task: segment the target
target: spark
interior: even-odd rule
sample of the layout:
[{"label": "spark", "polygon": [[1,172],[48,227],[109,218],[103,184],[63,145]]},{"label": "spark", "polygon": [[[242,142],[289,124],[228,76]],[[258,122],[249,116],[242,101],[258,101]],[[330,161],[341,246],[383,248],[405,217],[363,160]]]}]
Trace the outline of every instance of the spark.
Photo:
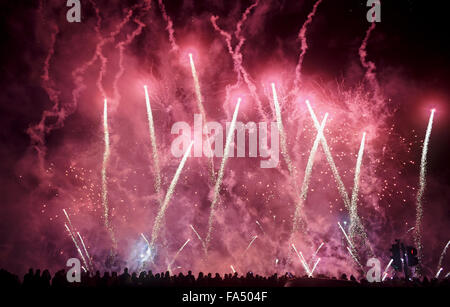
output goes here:
[{"label": "spark", "polygon": [[407,233],[408,233],[413,230],[415,229],[415,227],[411,227],[408,231],[407,229]]},{"label": "spark", "polygon": [[443,270],[442,266],[436,274],[435,277],[437,279],[442,271]]},{"label": "spark", "polygon": [[311,273],[309,270],[309,268],[306,262],[306,260],[305,262],[303,256],[300,251],[300,253],[299,253],[296,248],[294,244],[292,243],[291,245],[294,250],[296,253],[300,261],[308,275],[312,274]]},{"label": "spark", "polygon": [[384,272],[382,280],[383,282],[388,275],[385,271],[385,274]]},{"label": "spark", "polygon": [[318,258],[313,267],[309,276],[309,277],[313,277],[312,276],[315,270],[318,263],[320,262],[321,258]]},{"label": "spark", "polygon": [[435,111],[436,110],[432,109],[427,128],[424,142],[422,151],[420,173],[420,179],[419,181],[420,185],[419,189],[417,193],[416,208],[416,216],[415,235],[414,237],[418,252],[419,265],[418,267],[420,272],[422,257],[422,242],[421,238],[422,224],[422,216],[423,214],[422,201],[425,190],[426,182],[426,176],[427,156],[429,141],[432,129],[433,119]]},{"label": "spark", "polygon": [[442,264],[444,258],[446,254],[448,248],[450,244],[450,240],[449,240],[443,250],[439,259],[438,268],[440,268]]},{"label": "spark", "polygon": [[215,185],[214,190],[214,194],[213,199],[211,203],[211,207],[208,225],[208,231],[207,236],[205,242],[207,252],[211,238],[212,227],[216,204],[219,198],[219,194],[221,185],[223,179],[225,166],[229,155],[230,145],[233,139],[236,122],[237,117],[241,100],[239,97],[238,99],[230,126],[227,136],[226,141],[224,152],[217,179]]},{"label": "spark", "polygon": [[82,260],[86,267],[88,266],[85,258],[73,234],[67,225],[68,224],[64,224],[66,229],[68,232],[79,254],[82,259]]},{"label": "spark", "polygon": [[162,204],[160,195],[161,189],[161,176],[160,171],[159,158],[155,133],[154,124],[151,106],[147,87],[148,86],[144,85],[145,96],[146,102],[147,114],[149,125],[149,132],[151,141],[152,151],[153,162],[155,170],[155,189],[159,199],[160,205]]},{"label": "spark", "polygon": [[167,191],[163,202],[155,219],[153,227],[150,246],[153,248],[160,231],[161,224],[166,210],[173,194],[179,178],[182,170],[190,153],[191,149],[193,145],[193,141],[192,140],[182,159],[179,165],[173,178]]},{"label": "spark", "polygon": [[243,253],[243,255],[244,255],[253,243],[258,237],[256,234],[252,239]]},{"label": "spark", "polygon": [[326,113],[323,119],[312,148],[310,152],[307,164],[304,175],[303,183],[302,184],[300,197],[297,204],[294,216],[292,235],[294,235],[294,233],[297,229],[301,214],[302,208],[307,197],[308,189],[315,157],[318,147],[320,139],[321,140],[328,115],[328,113]]}]

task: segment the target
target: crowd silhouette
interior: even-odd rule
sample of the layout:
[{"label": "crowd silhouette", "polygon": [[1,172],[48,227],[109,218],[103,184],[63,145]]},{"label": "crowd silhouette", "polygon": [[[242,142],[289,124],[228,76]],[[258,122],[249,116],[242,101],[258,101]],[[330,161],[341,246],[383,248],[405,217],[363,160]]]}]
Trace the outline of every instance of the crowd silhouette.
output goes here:
[{"label": "crowd silhouette", "polygon": [[186,274],[181,273],[172,275],[168,271],[154,274],[151,270],[138,273],[134,272],[130,274],[126,267],[120,275],[115,272],[104,272],[102,276],[99,270],[92,274],[88,272],[81,272],[81,282],[68,282],[65,270],[57,271],[53,277],[48,270],[41,271],[30,268],[21,281],[18,276],[3,269],[0,270],[0,288],[9,288],[37,289],[64,288],[117,288],[136,287],[140,288],[153,287],[266,287],[351,287],[450,287],[450,278],[438,279],[434,278],[430,280],[426,277],[422,279],[415,278],[407,280],[403,278],[389,278],[379,283],[370,283],[364,279],[357,281],[354,276],[347,277],[344,273],[340,278],[334,277],[330,278],[320,275],[314,278],[302,277],[296,277],[289,273],[282,275],[274,274],[270,276],[262,276],[249,272],[243,276],[237,273],[221,275],[217,273],[213,275],[200,272],[197,277],[190,271]]}]

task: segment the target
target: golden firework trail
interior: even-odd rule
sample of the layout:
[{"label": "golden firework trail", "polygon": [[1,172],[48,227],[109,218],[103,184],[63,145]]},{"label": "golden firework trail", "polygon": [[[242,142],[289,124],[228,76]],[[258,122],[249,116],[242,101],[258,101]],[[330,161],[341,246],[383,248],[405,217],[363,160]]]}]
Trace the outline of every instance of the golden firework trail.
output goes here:
[{"label": "golden firework trail", "polygon": [[419,189],[417,193],[416,208],[416,220],[414,237],[416,246],[417,247],[419,264],[418,267],[419,275],[421,270],[422,254],[422,244],[421,235],[423,209],[422,204],[423,196],[425,191],[426,181],[426,175],[427,157],[430,135],[431,135],[433,120],[435,109],[432,109],[427,128],[424,142],[422,151],[420,171],[419,185]]},{"label": "golden firework trail", "polygon": [[145,96],[146,102],[147,115],[149,124],[149,131],[152,149],[152,154],[155,171],[155,188],[158,198],[161,206],[162,202],[160,191],[161,193],[161,175],[160,171],[159,158],[155,133],[154,124],[151,106],[147,87],[148,86],[144,85]]},{"label": "golden firework trail", "polygon": [[364,272],[364,268],[359,261],[356,256],[355,256],[350,248],[350,247],[347,246],[347,249],[349,252],[354,261],[358,264],[362,271],[363,270]]},{"label": "golden firework trail", "polygon": [[353,244],[345,231],[341,225],[339,221],[337,224],[338,224],[345,237],[347,240],[347,241],[352,248],[353,249],[355,249]]},{"label": "golden firework trail", "polygon": [[170,270],[171,267],[175,261],[178,256],[184,248],[188,243],[190,240],[191,239],[187,239],[187,240],[180,248],[176,253],[173,258],[171,262],[170,262],[168,266],[168,270]]},{"label": "golden firework trail", "polygon": [[74,228],[68,215],[65,209],[62,209],[70,226],[70,229],[74,229]]},{"label": "golden firework trail", "polygon": [[[360,223],[359,218],[357,211],[357,207],[358,195],[360,179],[360,173],[363,155],[364,150],[364,146],[366,133],[363,133],[363,136],[361,142],[360,148],[358,153],[356,166],[355,169],[354,182],[353,186],[352,193],[350,208],[350,225],[349,230],[350,228],[349,234],[350,240],[354,240],[355,237],[358,230],[358,227]],[[366,239],[365,233],[360,229],[362,236]]]},{"label": "golden firework trail", "polygon": [[[323,135],[321,139],[321,144],[333,174],[338,185],[338,189],[341,196],[348,210],[350,205],[350,200],[347,193],[344,185],[338,171],[335,163],[332,156],[326,140]],[[305,101],[305,102],[312,118],[316,129],[319,131],[320,125],[314,112],[308,100]]]},{"label": "golden firework trail", "polygon": [[236,273],[236,271],[233,266],[234,265],[230,265],[231,270],[232,268],[233,273]]},{"label": "golden firework trail", "polygon": [[313,255],[313,257],[315,257],[321,248],[324,244],[324,242],[322,242],[318,248],[316,250]]},{"label": "golden firework trail", "polygon": [[298,228],[298,224],[300,223],[302,210],[305,201],[306,201],[308,190],[310,180],[315,157],[318,147],[320,141],[323,136],[323,132],[326,122],[329,113],[326,113],[322,122],[320,128],[318,132],[312,148],[310,152],[307,164],[305,171],[299,199],[297,203],[296,209],[295,211],[293,224],[292,237]]},{"label": "golden firework trail", "polygon": [[317,266],[321,259],[322,258],[318,258],[313,267],[309,276],[309,277],[313,277],[312,276]]},{"label": "golden firework trail", "polygon": [[[197,100],[197,105],[202,117],[202,121],[204,126],[206,123],[206,114],[203,103],[203,98],[201,93],[201,89],[197,73],[194,62],[192,53],[189,53],[189,57],[191,69],[192,74],[194,82],[195,92]],[[211,154],[210,161],[210,170],[211,174],[210,175],[213,182],[215,179],[215,173],[213,156]],[[206,140],[208,148],[211,148],[211,145],[208,137],[207,136]]]},{"label": "golden firework trail", "polygon": [[435,276],[436,280],[438,278],[443,269],[442,266],[438,271]]},{"label": "golden firework trail", "polygon": [[[346,189],[340,176],[337,168],[330,151],[329,147],[325,138],[322,133],[321,144],[323,149],[328,163],[329,164],[336,182],[337,184],[338,190],[342,198],[347,209],[352,214],[351,207],[351,201],[346,191]],[[365,241],[367,240],[365,233],[364,227],[360,221],[359,216],[350,216],[350,219],[354,221],[357,227],[360,231]],[[320,127],[319,123],[315,114],[308,100],[305,101],[305,102],[312,118],[316,129],[319,131]]]},{"label": "golden firework trail", "polygon": [[392,258],[386,267],[383,273],[384,274],[382,275],[387,274],[387,272],[393,261],[393,260]]},{"label": "golden firework trail", "polygon": [[82,259],[83,262],[86,267],[88,267],[86,260],[74,236],[73,235],[73,234],[67,225],[66,223],[65,226],[65,227],[69,234],[79,254]]},{"label": "golden firework trail", "polygon": [[181,173],[183,168],[190,153],[191,149],[193,145],[193,140],[184,154],[184,155],[179,165],[173,178],[167,191],[163,202],[155,219],[153,227],[150,246],[153,248],[158,237],[165,212],[173,195],[176,186]]},{"label": "golden firework trail", "polygon": [[105,228],[109,231],[111,238],[113,242],[114,248],[116,247],[116,242],[114,234],[110,225],[109,216],[108,196],[107,177],[107,167],[110,155],[110,143],[109,138],[108,117],[108,113],[107,100],[105,97],[104,102],[103,118],[104,138],[104,144],[105,144],[103,157],[102,170],[102,201],[104,212],[104,218]]},{"label": "golden firework trail", "polygon": [[245,255],[245,254],[251,246],[253,243],[258,237],[259,236],[255,235],[250,242],[245,250],[244,249],[243,255]]},{"label": "golden firework trail", "polygon": [[286,134],[285,133],[282,121],[281,112],[278,98],[276,90],[275,85],[274,83],[271,83],[273,98],[275,112],[277,123],[277,127],[279,131],[280,137],[281,153],[287,165],[290,176],[294,179],[296,190],[295,188],[296,193],[298,190],[297,185],[295,179],[295,170],[292,164],[287,148]]},{"label": "golden firework trail", "polygon": [[298,252],[294,244],[292,243],[291,245],[298,257],[305,270],[308,275],[312,274],[311,273],[307,264],[305,260],[304,259],[302,254]]},{"label": "golden firework trail", "polygon": [[264,235],[265,233],[265,232],[260,223],[258,222],[260,221],[256,221],[256,223],[259,227],[263,233]]},{"label": "golden firework trail", "polygon": [[225,167],[229,154],[231,144],[233,140],[234,132],[238,113],[241,100],[241,98],[238,98],[230,127],[227,135],[224,153],[215,185],[214,190],[214,194],[213,199],[211,203],[211,207],[209,219],[208,224],[208,232],[205,241],[206,253],[211,239],[211,235],[216,204],[219,198],[219,194],[224,174]]},{"label": "golden firework trail", "polygon": [[441,268],[442,263],[445,256],[448,248],[450,244],[450,240],[449,240],[443,250],[440,256],[438,265],[438,269]]},{"label": "golden firework trail", "polygon": [[202,246],[206,254],[206,246],[202,238],[201,237],[192,225],[190,225],[191,228],[198,238],[202,244]]},{"label": "golden firework trail", "polygon": [[91,269],[95,269],[94,268],[91,258],[85,245],[84,241],[81,236],[79,232],[77,232],[77,234],[82,246],[87,258]]}]

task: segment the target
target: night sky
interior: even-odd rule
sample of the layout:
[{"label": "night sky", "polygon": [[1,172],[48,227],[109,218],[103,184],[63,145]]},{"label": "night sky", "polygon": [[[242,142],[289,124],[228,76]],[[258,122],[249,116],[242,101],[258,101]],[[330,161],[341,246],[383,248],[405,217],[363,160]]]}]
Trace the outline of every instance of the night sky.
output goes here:
[{"label": "night sky", "polygon": [[[251,81],[246,81],[228,52],[225,39],[212,25],[211,16],[217,16],[217,25],[232,36],[246,9],[255,1],[164,0],[166,17],[159,1],[130,1],[82,0],[82,23],[67,23],[65,1],[2,1],[0,8],[1,93],[0,98],[0,267],[21,274],[31,267],[62,269],[68,258],[78,255],[64,224],[66,220],[62,210],[66,208],[74,227],[83,237],[96,269],[138,268],[142,265],[155,270],[165,270],[176,252],[187,239],[192,239],[172,265],[172,269],[230,272],[230,264],[242,271],[251,270],[262,273],[291,271],[303,275],[303,270],[290,245],[289,239],[296,200],[293,180],[301,185],[308,157],[316,132],[303,100],[309,99],[320,121],[329,112],[325,135],[347,191],[351,195],[356,158],[363,130],[368,135],[362,164],[358,211],[374,253],[361,246],[358,257],[362,263],[375,254],[385,266],[389,260],[389,246],[397,239],[413,244],[416,204],[422,146],[431,109],[436,109],[429,147],[422,230],[424,272],[434,276],[442,250],[449,239],[450,203],[449,130],[449,53],[448,13],[443,1],[383,0],[381,6],[381,19],[368,38],[366,60],[376,64],[374,83],[367,79],[358,51],[371,24],[366,19],[366,1],[347,0],[343,1],[323,0],[307,28],[306,37],[308,47],[304,56],[299,85],[295,91],[295,71],[302,45],[298,35],[316,1],[259,0],[242,24],[242,66]],[[276,82],[291,160],[299,172],[294,180],[281,154],[278,168],[259,169],[259,158],[231,158],[226,166],[208,259],[203,258],[202,243],[189,226],[194,225],[202,238],[206,237],[214,184],[208,180],[208,159],[190,157],[184,168],[165,217],[153,264],[139,262],[139,256],[147,248],[140,233],[150,237],[158,207],[143,85],[149,86],[161,165],[162,189],[166,190],[181,159],[170,155],[171,127],[177,121],[193,122],[194,113],[198,113],[188,54],[194,55],[208,119],[222,123],[230,121],[236,95],[244,97],[238,120],[246,123],[263,121],[256,107],[258,98],[269,121],[275,121],[270,82]],[[295,243],[312,262],[315,249],[324,241],[317,272],[323,274],[358,273],[358,268],[348,254],[345,240],[336,223],[349,222],[348,213],[340,196],[323,151],[319,145],[304,211],[306,230],[295,235]],[[103,120],[103,98],[109,98],[108,117],[111,139],[111,156],[107,165],[108,204],[111,210],[110,222],[118,244],[112,266],[108,261],[113,245],[104,224],[101,175],[104,144]],[[173,24],[173,41],[169,39],[167,17]],[[449,272],[449,255],[443,261],[443,274]],[[234,35],[230,41],[234,49],[239,39]],[[215,171],[219,169],[220,159],[215,158]],[[256,234],[257,238],[247,251],[247,246]],[[255,86],[254,94],[249,89],[249,82]]]}]

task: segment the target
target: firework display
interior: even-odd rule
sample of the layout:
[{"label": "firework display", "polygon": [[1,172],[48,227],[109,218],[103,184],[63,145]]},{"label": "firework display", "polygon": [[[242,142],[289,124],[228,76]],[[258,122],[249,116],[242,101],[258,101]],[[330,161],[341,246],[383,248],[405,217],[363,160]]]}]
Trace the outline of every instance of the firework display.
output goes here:
[{"label": "firework display", "polygon": [[[371,7],[357,3],[338,4],[325,0],[284,2],[268,0],[236,1],[82,1],[80,23],[61,2],[50,0],[31,6],[23,14],[30,17],[25,31],[30,37],[30,49],[17,42],[21,64],[14,68],[5,64],[4,85],[16,73],[25,83],[13,82],[2,94],[4,110],[5,139],[20,139],[5,142],[1,179],[5,203],[1,212],[13,234],[0,234],[1,266],[22,273],[31,265],[59,269],[70,258],[79,257],[86,271],[134,270],[141,271],[244,273],[267,275],[291,273],[312,278],[345,274],[366,278],[369,259],[377,258],[385,270],[379,272],[381,282],[401,274],[388,250],[396,238],[417,250],[418,265],[403,271],[411,277],[431,276],[443,280],[449,273],[449,209],[448,157],[447,88],[431,82],[446,74],[423,68],[445,58],[436,50],[413,72],[421,52],[405,57],[394,53],[396,37],[402,37],[389,12],[395,5],[386,3],[386,26],[377,20],[376,11],[365,16]],[[14,23],[8,19],[5,24],[14,29]]]}]

